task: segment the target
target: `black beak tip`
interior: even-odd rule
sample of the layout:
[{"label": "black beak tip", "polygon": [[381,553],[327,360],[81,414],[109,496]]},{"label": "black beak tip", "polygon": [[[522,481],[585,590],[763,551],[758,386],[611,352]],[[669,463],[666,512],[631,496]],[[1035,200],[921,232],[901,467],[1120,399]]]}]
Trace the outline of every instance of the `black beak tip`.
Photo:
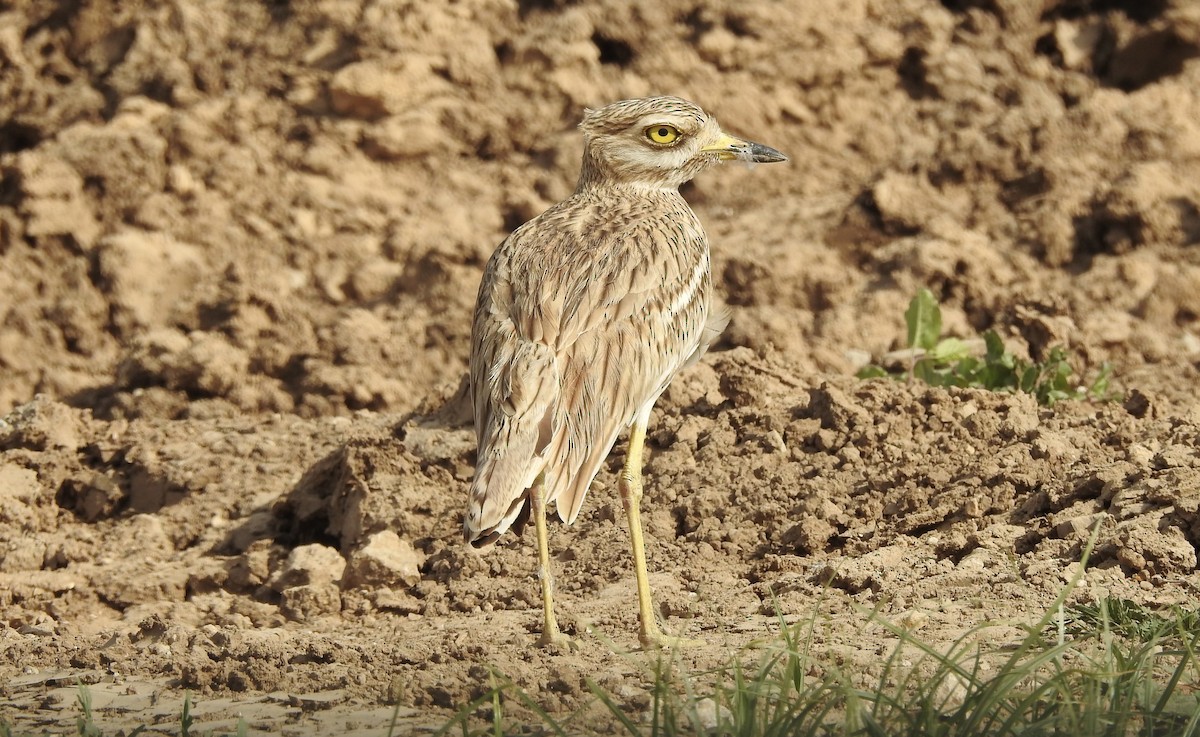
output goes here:
[{"label": "black beak tip", "polygon": [[781,152],[773,148],[760,144],[755,143],[751,145],[751,160],[758,163],[767,163],[784,162],[789,160],[787,156]]}]

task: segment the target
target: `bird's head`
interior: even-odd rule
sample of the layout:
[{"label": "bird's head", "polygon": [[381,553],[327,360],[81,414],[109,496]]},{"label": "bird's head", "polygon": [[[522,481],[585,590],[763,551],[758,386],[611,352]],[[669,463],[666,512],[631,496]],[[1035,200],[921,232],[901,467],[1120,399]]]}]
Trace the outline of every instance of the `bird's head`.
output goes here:
[{"label": "bird's head", "polygon": [[584,169],[580,184],[614,184],[653,189],[673,189],[688,181],[709,165],[724,160],[739,160],[764,163],[786,161],[787,157],[775,149],[724,133],[715,119],[694,103],[677,97],[663,96],[620,101],[595,110],[587,109],[580,127],[585,135]]}]

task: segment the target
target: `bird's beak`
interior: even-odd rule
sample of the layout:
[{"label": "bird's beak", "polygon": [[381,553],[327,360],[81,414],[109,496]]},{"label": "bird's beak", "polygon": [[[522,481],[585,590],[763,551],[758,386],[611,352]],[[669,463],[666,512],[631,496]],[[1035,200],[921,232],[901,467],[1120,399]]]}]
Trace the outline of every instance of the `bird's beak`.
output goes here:
[{"label": "bird's beak", "polygon": [[720,159],[725,160],[737,159],[749,162],[762,163],[767,163],[787,161],[788,157],[779,151],[765,145],[740,139],[723,133],[716,141],[701,148],[701,151],[716,153]]}]

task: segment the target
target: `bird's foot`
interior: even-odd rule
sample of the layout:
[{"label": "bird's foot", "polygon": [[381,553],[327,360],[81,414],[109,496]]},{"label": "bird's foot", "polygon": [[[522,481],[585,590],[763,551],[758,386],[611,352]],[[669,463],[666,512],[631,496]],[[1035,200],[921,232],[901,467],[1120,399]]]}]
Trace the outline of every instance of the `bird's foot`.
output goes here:
[{"label": "bird's foot", "polygon": [[649,630],[643,630],[638,637],[643,648],[647,650],[656,649],[678,649],[705,646],[705,640],[667,635],[656,628]]},{"label": "bird's foot", "polygon": [[578,650],[580,646],[579,641],[563,633],[556,627],[552,629],[544,629],[537,642],[538,646],[544,648],[555,648],[573,651]]}]

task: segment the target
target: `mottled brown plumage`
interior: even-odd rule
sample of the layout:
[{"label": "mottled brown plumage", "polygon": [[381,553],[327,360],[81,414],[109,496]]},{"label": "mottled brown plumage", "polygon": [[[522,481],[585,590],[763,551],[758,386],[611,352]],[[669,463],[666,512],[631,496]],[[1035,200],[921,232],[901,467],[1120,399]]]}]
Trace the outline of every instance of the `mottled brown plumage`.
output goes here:
[{"label": "mottled brown plumage", "polygon": [[513,526],[519,531],[531,513],[537,524],[546,621],[544,641],[563,640],[554,623],[545,536],[545,504],[553,501],[563,522],[574,522],[591,483],[622,430],[631,426],[630,451],[620,487],[633,532],[644,645],[664,643],[649,607],[639,518],[641,446],[652,405],[678,371],[704,353],[728,320],[724,310],[714,310],[707,239],[698,219],[678,192],[678,186],[719,160],[785,161],[775,150],[725,135],[713,119],[692,103],[671,96],[618,102],[584,115],[585,148],[579,185],[572,196],[516,229],[497,249],[486,267],[478,297],[472,335],[471,377],[479,455],[464,527],[465,538],[477,546],[488,545]]}]

